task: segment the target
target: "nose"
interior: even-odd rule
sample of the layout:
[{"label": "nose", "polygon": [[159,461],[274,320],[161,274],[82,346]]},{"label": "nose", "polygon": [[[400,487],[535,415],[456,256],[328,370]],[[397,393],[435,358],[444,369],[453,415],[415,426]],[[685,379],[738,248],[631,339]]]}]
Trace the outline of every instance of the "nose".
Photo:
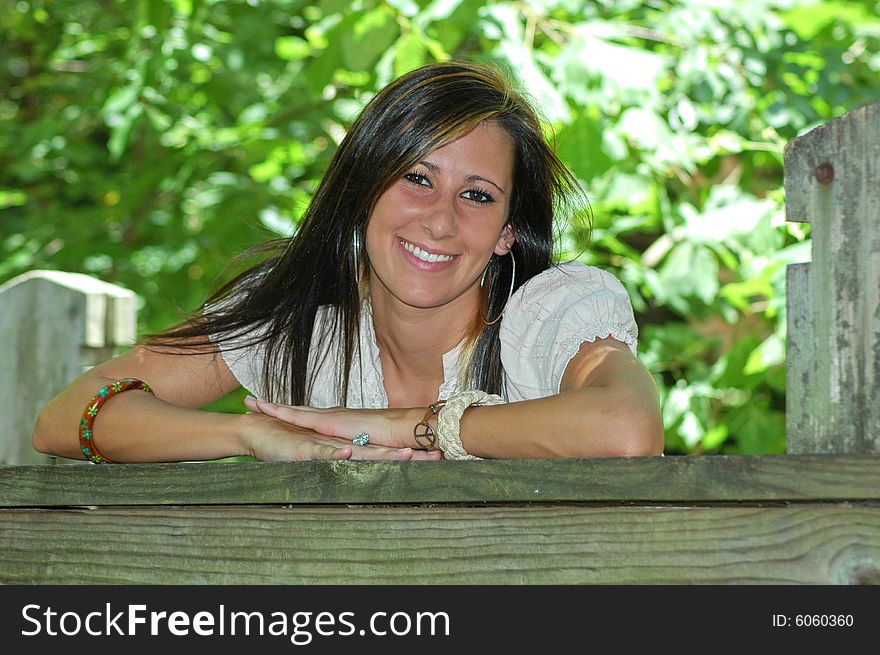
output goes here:
[{"label": "nose", "polygon": [[427,234],[434,240],[439,240],[455,236],[458,228],[458,216],[454,199],[445,198],[439,199],[426,208],[419,219],[421,225]]}]

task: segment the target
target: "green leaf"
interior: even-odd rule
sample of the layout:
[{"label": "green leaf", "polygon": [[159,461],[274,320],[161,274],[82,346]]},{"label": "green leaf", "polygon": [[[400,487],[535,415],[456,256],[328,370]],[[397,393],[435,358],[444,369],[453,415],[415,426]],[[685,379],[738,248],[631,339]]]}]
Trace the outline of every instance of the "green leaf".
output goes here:
[{"label": "green leaf", "polygon": [[298,61],[307,58],[311,53],[311,47],[305,39],[295,36],[285,36],[276,38],[274,48],[276,53],[279,58],[287,61]]},{"label": "green leaf", "polygon": [[110,138],[108,142],[108,149],[112,161],[118,161],[127,147],[129,142],[129,138],[134,127],[143,112],[143,106],[139,104],[130,106],[128,110],[122,115],[118,115],[113,122]]},{"label": "green leaf", "polygon": [[847,23],[851,25],[872,26],[875,30],[880,29],[880,18],[876,13],[876,6],[873,11],[867,7],[866,3],[835,1],[803,0],[789,10],[781,13],[781,16],[803,41],[809,42],[816,37],[818,33],[827,28],[836,24]]},{"label": "green leaf", "polygon": [[667,257],[659,272],[660,277],[659,282],[665,299],[681,307],[681,300],[693,296],[708,304],[714,299],[719,287],[718,278],[719,271],[717,259],[711,250],[703,246],[685,241],[676,245]]},{"label": "green leaf", "polygon": [[391,47],[399,34],[399,29],[393,11],[388,7],[383,5],[361,16],[353,16],[351,21],[347,20],[343,22],[352,25],[352,29],[341,34],[343,59],[346,67],[352,71],[369,71],[381,54]]},{"label": "green leaf", "polygon": [[604,151],[604,132],[599,117],[588,111],[583,111],[576,114],[572,122],[564,127],[558,134],[558,142],[557,153],[570,167],[577,177],[586,182],[590,182],[597,176],[603,175],[613,166],[614,162]]},{"label": "green leaf", "polygon": [[423,37],[411,30],[396,41],[393,69],[395,76],[399,76],[424,64],[427,59],[427,50],[425,46]]},{"label": "green leaf", "polygon": [[527,95],[533,100],[542,116],[551,123],[561,122],[566,124],[570,119],[568,106],[557,88],[541,69],[534,52],[525,41],[524,23],[515,8],[507,5],[498,4],[485,6],[481,14],[490,20],[483,23],[484,32],[488,38],[498,42],[492,52],[494,56],[506,62],[521,82]]},{"label": "green leaf", "polygon": [[751,354],[744,368],[744,374],[751,375],[764,372],[771,367],[783,364],[785,360],[785,338],[784,334],[774,333],[767,337]]},{"label": "green leaf", "polygon": [[559,85],[561,92],[580,103],[587,104],[594,102],[598,99],[595,93],[589,93],[589,87],[602,88],[604,97],[613,96],[626,104],[653,105],[658,93],[658,83],[667,66],[666,56],[657,53],[616,43],[612,40],[624,34],[622,26],[600,21],[592,21],[574,25],[570,36],[558,55],[555,80]]},{"label": "green leaf", "polygon": [[102,114],[106,117],[124,113],[129,110],[132,105],[136,103],[139,94],[141,89],[141,83],[136,83],[117,89],[108,98],[101,109]]},{"label": "green leaf", "polygon": [[12,190],[0,189],[0,209],[4,209],[10,207],[21,206],[26,204],[27,200],[27,196],[25,192],[20,190]]},{"label": "green leaf", "polygon": [[733,454],[742,453],[760,455],[784,453],[786,444],[785,427],[785,416],[781,411],[769,409],[767,402],[759,399],[753,399],[753,401],[731,410],[728,416],[728,425],[735,444],[729,449]]}]

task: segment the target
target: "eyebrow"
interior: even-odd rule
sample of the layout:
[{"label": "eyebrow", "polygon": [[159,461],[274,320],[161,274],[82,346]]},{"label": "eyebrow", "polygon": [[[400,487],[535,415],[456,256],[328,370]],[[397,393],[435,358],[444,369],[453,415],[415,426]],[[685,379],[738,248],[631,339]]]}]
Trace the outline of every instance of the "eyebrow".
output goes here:
[{"label": "eyebrow", "polygon": [[[490,179],[477,175],[473,174],[466,177],[465,182],[471,183],[481,181],[490,184],[500,191],[503,195],[507,193],[496,183]],[[440,169],[437,165],[425,160],[423,160],[418,163],[424,166],[430,171],[434,173],[439,173]]]}]

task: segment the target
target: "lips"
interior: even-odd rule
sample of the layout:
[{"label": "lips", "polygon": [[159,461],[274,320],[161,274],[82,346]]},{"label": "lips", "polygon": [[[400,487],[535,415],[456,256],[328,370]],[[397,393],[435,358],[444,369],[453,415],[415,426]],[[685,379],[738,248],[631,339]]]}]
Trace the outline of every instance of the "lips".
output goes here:
[{"label": "lips", "polygon": [[417,246],[402,239],[400,239],[400,245],[408,252],[421,261],[428,263],[443,263],[451,261],[455,257],[452,255],[445,255],[430,253]]}]

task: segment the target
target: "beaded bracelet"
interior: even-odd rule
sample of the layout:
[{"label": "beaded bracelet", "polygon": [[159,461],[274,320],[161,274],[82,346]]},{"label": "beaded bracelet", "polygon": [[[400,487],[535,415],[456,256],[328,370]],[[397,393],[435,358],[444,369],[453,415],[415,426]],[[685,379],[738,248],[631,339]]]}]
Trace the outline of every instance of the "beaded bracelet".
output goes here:
[{"label": "beaded bracelet", "polygon": [[141,389],[155,395],[151,388],[144,382],[135,378],[122,378],[113,382],[99,390],[95,396],[89,401],[82,416],[79,429],[79,440],[82,452],[86,460],[95,463],[111,464],[115,462],[103,456],[98,450],[93,441],[93,425],[99,410],[110,397],[122,392],[134,389]]}]

